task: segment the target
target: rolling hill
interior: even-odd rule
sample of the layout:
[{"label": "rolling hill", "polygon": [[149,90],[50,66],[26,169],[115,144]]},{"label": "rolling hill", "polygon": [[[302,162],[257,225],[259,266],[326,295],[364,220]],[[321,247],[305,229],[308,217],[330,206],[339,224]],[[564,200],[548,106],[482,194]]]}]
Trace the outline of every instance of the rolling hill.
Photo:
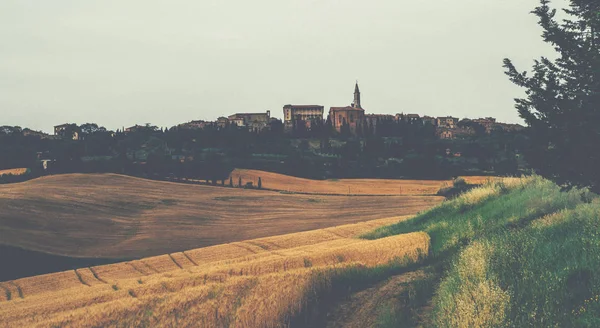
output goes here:
[{"label": "rolling hill", "polygon": [[281,174],[257,170],[239,169],[235,169],[230,175],[233,179],[234,185],[237,185],[240,176],[243,183],[248,182],[252,182],[257,185],[259,176],[261,179],[262,187],[267,189],[311,194],[352,195],[434,195],[440,188],[444,184],[452,183],[448,180],[411,180],[389,179],[350,179],[328,180],[316,180],[299,178]]},{"label": "rolling hill", "polygon": [[371,241],[355,238],[360,234],[386,224],[396,223],[408,217],[395,217],[355,224],[221,245],[126,262],[61,272],[0,283],[0,326],[58,327],[93,326],[111,327],[116,326],[239,327],[278,327],[290,322],[294,316],[305,309],[312,295],[331,289],[331,282],[335,277],[388,263],[397,259],[414,260],[421,254],[426,254],[429,247],[429,235],[419,232]]},{"label": "rolling hill", "polygon": [[[0,243],[29,250],[74,257],[137,258],[256,238],[310,230],[374,219],[417,213],[442,201],[443,197],[419,196],[361,196],[357,197],[290,194],[273,191],[253,190],[181,184],[148,180],[112,174],[70,174],[44,177],[17,184],[0,185]],[[272,178],[264,176],[264,183],[267,188]]]}]

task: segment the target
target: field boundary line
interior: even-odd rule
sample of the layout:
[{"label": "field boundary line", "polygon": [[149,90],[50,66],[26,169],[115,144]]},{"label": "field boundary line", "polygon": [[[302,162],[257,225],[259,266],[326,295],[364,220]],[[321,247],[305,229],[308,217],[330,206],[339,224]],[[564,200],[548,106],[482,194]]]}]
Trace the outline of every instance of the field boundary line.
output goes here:
[{"label": "field boundary line", "polygon": [[82,284],[87,286],[90,287],[90,285],[84,281],[82,276],[81,275],[77,270],[78,269],[75,269],[73,270],[78,279]]},{"label": "field boundary line", "polygon": [[195,266],[199,266],[198,265],[190,256],[185,253],[185,251],[180,252]]},{"label": "field boundary line", "polygon": [[334,227],[330,228],[323,229],[326,231],[336,236],[341,238],[342,239],[348,239],[351,237],[341,235],[340,233],[335,232],[331,230],[327,230],[329,229],[336,228]]},{"label": "field boundary line", "polygon": [[[278,252],[278,250],[282,250],[282,248],[280,246],[279,249],[270,249],[266,247],[268,246],[263,245],[258,242],[251,240],[247,240],[243,242],[257,247],[258,247],[262,249],[267,253],[277,255],[283,257],[287,256]],[[267,243],[266,243],[267,245],[269,244]]]},{"label": "field boundary line", "polygon": [[108,282],[99,277],[97,273],[96,273],[92,267],[88,267],[88,268],[94,277],[99,281],[103,283],[108,284]]},{"label": "field boundary line", "polygon": [[174,258],[171,254],[167,254],[174,264],[176,264],[180,269],[184,269],[183,268]]},{"label": "field boundary line", "polygon": [[4,290],[7,301],[10,301],[12,297],[12,293],[11,292],[8,288],[1,284],[0,283],[0,288],[2,288]]},{"label": "field boundary line", "polygon": [[230,245],[234,245],[246,250],[252,253],[253,254],[258,254],[258,252],[254,250],[247,246],[240,244],[243,242],[235,242],[237,243],[233,243]]},{"label": "field boundary line", "polygon": [[161,273],[160,271],[153,267],[142,259],[140,259],[139,262],[146,266],[149,269],[155,272],[156,273]]},{"label": "field boundary line", "polygon": [[317,195],[320,196],[383,196],[387,197],[398,196],[440,196],[436,194],[413,194],[415,193],[407,194],[360,194],[338,193],[307,192],[299,191],[294,191],[282,189],[265,188],[265,187],[260,189],[256,188],[231,187],[227,186],[207,184],[203,182],[197,182],[193,180],[159,179],[149,179],[155,181],[176,183],[209,187],[225,188],[234,189],[249,190],[260,191],[279,192],[285,194]]},{"label": "field boundary line", "polygon": [[265,246],[257,242],[250,240],[246,240],[248,241],[243,241],[246,243],[260,248],[264,250],[265,251],[269,252],[272,251]]},{"label": "field boundary line", "polygon": [[136,271],[140,273],[145,276],[149,275],[150,274],[143,271],[138,268],[131,262],[127,262],[127,264],[128,264]]},{"label": "field boundary line", "polygon": [[273,242],[265,240],[261,240],[259,241],[254,240],[254,244],[258,244],[261,243],[265,245],[266,247],[271,246],[275,249],[273,250],[280,250],[285,248]]},{"label": "field boundary line", "polygon": [[24,297],[23,291],[22,291],[21,287],[14,282],[15,281],[10,281],[9,284],[10,284],[17,288],[17,292],[18,292],[20,298],[23,299]]}]

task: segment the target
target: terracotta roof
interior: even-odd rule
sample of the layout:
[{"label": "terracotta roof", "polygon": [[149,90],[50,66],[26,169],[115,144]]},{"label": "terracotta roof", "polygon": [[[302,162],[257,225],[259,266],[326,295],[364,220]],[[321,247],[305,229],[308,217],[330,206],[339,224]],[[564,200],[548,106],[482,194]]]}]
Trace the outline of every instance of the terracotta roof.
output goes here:
[{"label": "terracotta roof", "polygon": [[243,115],[245,116],[250,115],[262,115],[266,116],[268,114],[266,113],[236,113],[229,116],[230,117],[238,115],[240,116]]},{"label": "terracotta roof", "polygon": [[284,108],[312,108],[319,107],[317,108],[322,108],[325,106],[319,105],[285,105]]},{"label": "terracotta roof", "polygon": [[363,111],[365,110],[362,108],[356,108],[349,106],[345,106],[347,107],[330,107],[330,111],[348,110]]}]

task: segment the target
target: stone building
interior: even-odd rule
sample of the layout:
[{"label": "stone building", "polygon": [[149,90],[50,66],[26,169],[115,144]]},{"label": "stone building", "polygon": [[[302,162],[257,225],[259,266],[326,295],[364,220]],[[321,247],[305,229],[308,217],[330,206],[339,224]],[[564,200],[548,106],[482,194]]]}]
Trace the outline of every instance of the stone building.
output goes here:
[{"label": "stone building", "polygon": [[228,126],[229,122],[228,118],[224,117],[218,117],[217,120],[217,127],[220,128],[226,128],[224,127]]},{"label": "stone building", "polygon": [[65,123],[67,124],[57,125],[59,126],[54,126],[54,135],[57,136],[65,138],[69,138],[69,136],[66,136],[65,133],[69,133],[71,134],[70,138],[74,140],[79,140],[79,128],[76,124],[70,123]]},{"label": "stone building", "polygon": [[472,122],[477,123],[481,125],[485,128],[486,132],[486,133],[490,133],[495,125],[496,125],[496,119],[492,117],[488,117],[484,118],[481,118],[472,120]]},{"label": "stone building", "polygon": [[195,120],[197,121],[192,121],[178,125],[179,128],[188,129],[203,129],[210,126],[214,126],[216,122],[212,122],[201,120]]},{"label": "stone building", "polygon": [[269,123],[271,122],[270,112],[268,109],[265,113],[238,113],[228,116],[229,125],[230,124],[236,125],[242,127],[246,127],[250,130],[255,131],[259,131],[269,127]]},{"label": "stone building", "polygon": [[462,137],[471,136],[475,134],[475,130],[471,128],[460,128],[456,127],[452,128],[444,127],[439,127],[437,128],[436,129],[436,135],[441,139],[455,139],[459,137]]},{"label": "stone building", "polygon": [[329,114],[330,119],[334,128],[339,132],[340,132],[343,125],[346,124],[349,126],[351,133],[355,134],[357,128],[360,124],[364,123],[365,111],[361,105],[361,101],[359,88],[357,82],[355,86],[354,99],[353,103],[349,106],[343,107],[330,107]]},{"label": "stone building", "polygon": [[437,124],[437,119],[433,117],[429,116],[423,116],[421,119],[424,125],[426,124],[430,124],[434,126],[438,125]]},{"label": "stone building", "polygon": [[136,124],[136,125],[126,128],[124,130],[125,133],[131,133],[140,131],[146,128],[146,126]]},{"label": "stone building", "polygon": [[294,105],[288,104],[283,107],[284,121],[284,126],[287,131],[293,127],[294,121],[298,122],[299,121],[304,122],[309,129],[310,125],[313,120],[318,120],[322,121],[324,112],[324,106],[318,105]]},{"label": "stone building", "polygon": [[411,123],[414,123],[420,120],[421,119],[419,114],[406,114],[405,116],[407,121]]},{"label": "stone building", "polygon": [[437,119],[437,123],[436,125],[441,128],[445,128],[454,129],[456,126],[459,120],[459,119],[454,117],[448,116],[450,117],[438,117]]}]

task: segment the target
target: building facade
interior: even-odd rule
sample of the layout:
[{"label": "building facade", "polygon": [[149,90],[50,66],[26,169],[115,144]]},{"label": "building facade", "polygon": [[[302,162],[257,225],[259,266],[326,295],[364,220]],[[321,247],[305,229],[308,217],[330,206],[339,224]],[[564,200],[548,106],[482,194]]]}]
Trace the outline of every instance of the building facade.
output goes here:
[{"label": "building facade", "polygon": [[351,133],[355,134],[358,126],[364,123],[365,117],[365,111],[361,105],[360,91],[357,83],[356,82],[354,96],[354,100],[351,106],[341,107],[331,107],[329,111],[329,116],[333,127],[339,132],[341,131],[342,127],[347,124],[349,128]]},{"label": "building facade", "polygon": [[68,124],[57,125],[59,126],[54,126],[54,135],[60,137],[65,138],[69,138],[75,140],[79,140],[79,128],[76,124],[70,123],[66,123]]},{"label": "building facade", "polygon": [[452,129],[456,128],[456,126],[459,120],[458,118],[453,117],[449,116],[451,117],[438,117],[437,120],[437,126],[441,128],[447,128]]},{"label": "building facade", "polygon": [[197,120],[195,121],[191,121],[187,123],[179,124],[178,126],[179,128],[188,129],[203,129],[210,126],[214,126],[216,122],[212,122],[201,120]]},{"label": "building facade", "polygon": [[484,118],[481,118],[472,120],[472,122],[477,123],[483,126],[485,129],[487,133],[491,133],[491,132],[493,128],[496,124],[496,119],[492,117],[488,117]]},{"label": "building facade", "polygon": [[294,122],[304,122],[308,128],[310,126],[311,122],[317,120],[322,121],[324,112],[324,106],[318,105],[294,105],[288,104],[283,107],[284,127],[288,130],[293,127]]},{"label": "building facade", "polygon": [[241,127],[247,127],[249,130],[258,131],[268,128],[271,121],[270,112],[268,109],[265,113],[238,113],[228,116],[228,120],[230,125],[235,125]]}]

